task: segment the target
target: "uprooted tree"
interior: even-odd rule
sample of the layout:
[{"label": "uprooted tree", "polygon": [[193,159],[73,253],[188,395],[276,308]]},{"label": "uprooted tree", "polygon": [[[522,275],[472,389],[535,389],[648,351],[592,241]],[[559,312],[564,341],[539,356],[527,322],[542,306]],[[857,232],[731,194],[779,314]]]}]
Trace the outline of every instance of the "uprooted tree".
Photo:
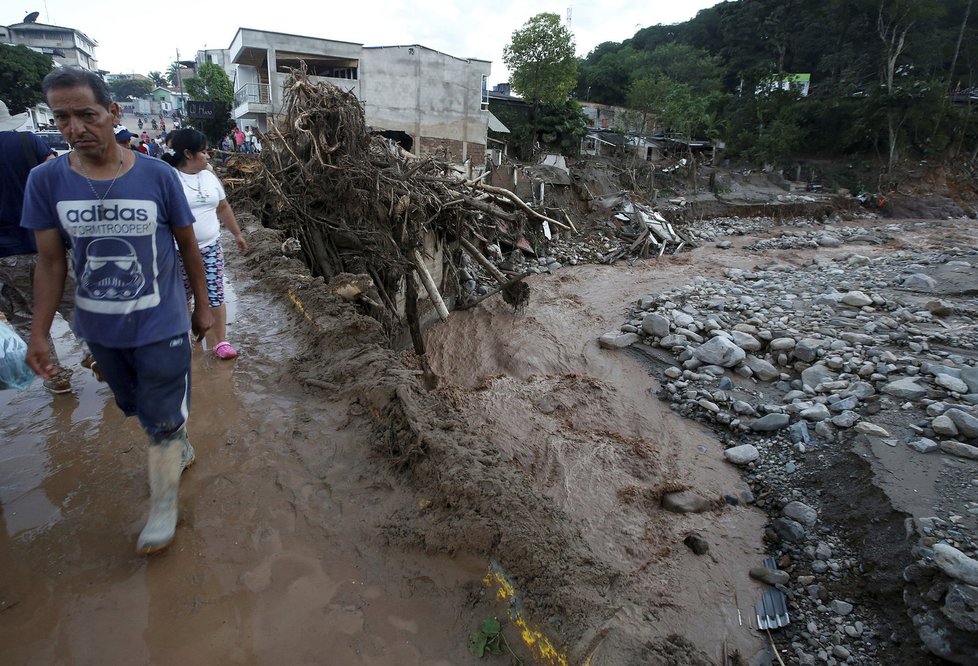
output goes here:
[{"label": "uprooted tree", "polygon": [[[260,163],[244,156],[230,163],[229,185],[243,184],[242,194],[251,196],[266,226],[283,230],[300,241],[302,257],[316,276],[322,276],[340,296],[346,294],[382,322],[400,325],[403,310],[417,352],[423,356],[417,299],[419,281],[442,318],[449,316],[445,299],[464,306],[499,291],[506,302],[518,308],[528,301],[529,288],[520,275],[504,274],[484,256],[484,248],[514,248],[538,241],[542,220],[559,229],[566,226],[535,211],[510,192],[486,185],[479,178],[467,180],[450,165],[432,157],[418,158],[401,150],[396,144],[367,130],[361,101],[327,82],[313,83],[303,71],[294,71],[286,84],[282,120],[264,137]],[[481,268],[499,284],[493,292],[480,296],[462,294],[458,285]],[[442,249],[442,280],[436,284],[423,256],[433,247]],[[235,170],[253,177],[235,179]]]}]

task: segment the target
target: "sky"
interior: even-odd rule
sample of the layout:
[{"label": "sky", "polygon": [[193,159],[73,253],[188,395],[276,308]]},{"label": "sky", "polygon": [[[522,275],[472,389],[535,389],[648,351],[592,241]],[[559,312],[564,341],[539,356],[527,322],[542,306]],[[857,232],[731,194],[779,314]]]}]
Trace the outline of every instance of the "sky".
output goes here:
[{"label": "sky", "polygon": [[[569,6],[572,11],[571,27],[579,56],[584,56],[601,42],[626,40],[642,27],[686,21],[704,8],[717,4],[721,0],[603,0],[586,3],[500,0],[467,1],[447,0],[360,0],[356,2],[299,2],[283,4],[245,0],[234,2],[195,0],[170,0],[157,5],[108,3],[104,0],[21,0],[24,9],[12,10],[9,1],[0,19],[7,24],[19,23],[31,11],[39,11],[38,22],[78,29],[97,42],[96,56],[100,68],[113,73],[147,73],[153,70],[164,71],[179,53],[182,60],[193,60],[198,49],[228,48],[239,26],[377,46],[418,44],[459,57],[492,61],[491,84],[507,81],[509,75],[502,61],[502,52],[515,30],[541,11],[557,13],[566,21]],[[290,5],[295,9],[269,11]]]}]

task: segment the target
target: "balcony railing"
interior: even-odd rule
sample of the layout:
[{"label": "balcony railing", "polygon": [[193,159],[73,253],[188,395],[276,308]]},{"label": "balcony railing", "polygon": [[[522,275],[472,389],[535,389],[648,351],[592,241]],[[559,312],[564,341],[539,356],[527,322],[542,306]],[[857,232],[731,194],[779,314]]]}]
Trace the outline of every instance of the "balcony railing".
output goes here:
[{"label": "balcony railing", "polygon": [[249,83],[242,86],[235,94],[235,100],[236,106],[240,106],[246,103],[263,104],[271,104],[269,84],[253,83]]}]

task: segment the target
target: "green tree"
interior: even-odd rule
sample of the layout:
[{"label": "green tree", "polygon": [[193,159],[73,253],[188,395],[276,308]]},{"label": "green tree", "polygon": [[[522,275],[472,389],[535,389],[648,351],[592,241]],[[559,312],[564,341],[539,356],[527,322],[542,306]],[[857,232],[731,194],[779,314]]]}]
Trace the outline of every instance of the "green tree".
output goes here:
[{"label": "green tree", "polygon": [[577,82],[577,62],[573,37],[569,30],[561,24],[559,16],[553,13],[542,13],[533,17],[518,30],[513,32],[511,43],[504,49],[503,60],[511,72],[511,83],[514,90],[531,103],[531,125],[536,131],[541,103],[563,105]]},{"label": "green tree", "polygon": [[154,70],[149,72],[147,76],[152,82],[156,86],[160,87],[165,86],[168,82],[167,77],[158,70]]},{"label": "green tree", "polygon": [[0,44],[0,97],[8,107],[10,114],[18,114],[44,100],[41,84],[42,78],[53,68],[53,60],[48,56],[40,54],[22,45],[12,46]]},{"label": "green tree", "polygon": [[213,63],[204,63],[199,66],[196,77],[186,79],[185,84],[189,99],[196,101],[207,101],[215,103],[215,117],[207,119],[191,120],[195,127],[206,135],[211,145],[218,145],[223,138],[235,126],[231,114],[234,97],[232,84],[225,71],[219,66]]},{"label": "green tree", "polygon": [[145,97],[151,93],[153,89],[153,84],[149,81],[144,79],[120,78],[109,82],[108,86],[113,96],[113,99],[117,101],[124,100],[130,97],[137,98]]}]

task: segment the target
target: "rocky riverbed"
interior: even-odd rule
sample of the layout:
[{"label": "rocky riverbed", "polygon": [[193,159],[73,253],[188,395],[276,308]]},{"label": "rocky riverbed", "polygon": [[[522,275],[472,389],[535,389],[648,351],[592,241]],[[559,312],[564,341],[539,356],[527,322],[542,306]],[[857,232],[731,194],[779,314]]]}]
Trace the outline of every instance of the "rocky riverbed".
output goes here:
[{"label": "rocky riverbed", "polygon": [[758,232],[759,221],[715,223],[700,236],[715,242],[718,254],[731,247],[755,254],[754,267],[726,267],[718,277],[693,277],[688,283],[637,300],[621,327],[600,337],[604,348],[628,348],[648,359],[659,379],[658,396],[679,413],[714,426],[727,447],[727,461],[740,467],[752,491],[725,498],[728,503],[752,502],[769,514],[765,542],[783,574],[770,579],[786,595],[792,622],[774,638],[793,663],[931,663],[934,654],[959,665],[978,663],[978,332],[978,254],[969,221],[867,221],[866,225],[794,220],[791,229],[772,228],[762,237],[745,238],[738,249],[729,237]]}]

